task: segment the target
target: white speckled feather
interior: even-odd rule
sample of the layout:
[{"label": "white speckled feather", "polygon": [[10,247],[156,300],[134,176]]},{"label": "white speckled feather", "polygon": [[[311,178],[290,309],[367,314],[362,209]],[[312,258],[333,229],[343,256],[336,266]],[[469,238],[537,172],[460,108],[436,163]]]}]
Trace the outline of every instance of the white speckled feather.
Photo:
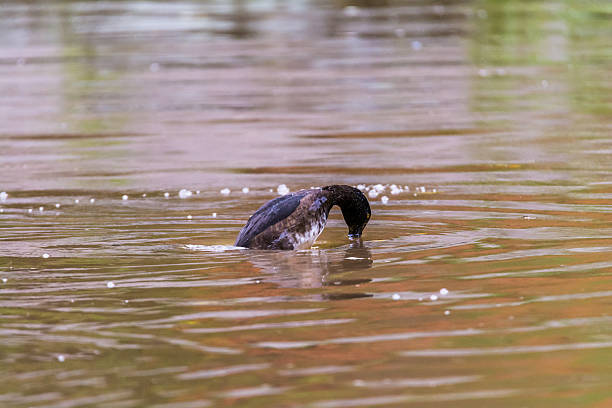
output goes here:
[{"label": "white speckled feather", "polygon": [[309,249],[313,244],[322,232],[326,224],[327,218],[326,214],[323,212],[322,216],[317,219],[313,220],[308,229],[304,234],[294,234],[292,238],[294,247],[296,249]]}]

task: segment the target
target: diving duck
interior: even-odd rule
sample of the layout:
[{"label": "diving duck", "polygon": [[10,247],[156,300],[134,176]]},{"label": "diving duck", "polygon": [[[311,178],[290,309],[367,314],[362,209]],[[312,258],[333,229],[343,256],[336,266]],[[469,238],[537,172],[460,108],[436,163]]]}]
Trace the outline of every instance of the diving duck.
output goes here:
[{"label": "diving duck", "polygon": [[325,227],[330,210],[335,204],[340,207],[343,217],[348,227],[348,237],[353,240],[360,237],[371,216],[371,211],[367,198],[359,189],[346,185],[331,185],[320,188],[305,189],[273,199],[262,206],[252,215],[237,237],[236,246],[254,249],[279,249],[286,250],[310,248]]}]

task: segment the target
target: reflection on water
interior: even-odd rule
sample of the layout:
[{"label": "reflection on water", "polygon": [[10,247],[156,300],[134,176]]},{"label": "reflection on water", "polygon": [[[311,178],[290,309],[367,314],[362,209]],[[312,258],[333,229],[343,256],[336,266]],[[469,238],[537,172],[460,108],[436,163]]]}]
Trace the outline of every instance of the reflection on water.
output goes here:
[{"label": "reflection on water", "polygon": [[352,243],[345,249],[340,248],[335,251],[314,249],[302,251],[247,251],[248,262],[252,264],[256,270],[263,272],[263,281],[273,283],[281,287],[316,288],[332,285],[355,285],[361,283],[367,283],[371,279],[343,279],[345,272],[349,277],[352,272],[369,268],[373,264],[371,251],[361,242]]},{"label": "reflection on water", "polygon": [[[607,407],[611,405],[609,357],[612,346],[610,256],[612,246],[610,162],[610,46],[612,11],[607,1],[334,1],[126,2],[3,2],[0,27],[0,193],[0,249],[0,406],[30,407],[381,406]],[[291,252],[251,251],[230,246],[250,214],[285,184],[292,190],[334,183],[383,185],[369,195],[373,213],[362,243],[349,243],[339,210],[333,209],[327,227],[313,250]]]}]

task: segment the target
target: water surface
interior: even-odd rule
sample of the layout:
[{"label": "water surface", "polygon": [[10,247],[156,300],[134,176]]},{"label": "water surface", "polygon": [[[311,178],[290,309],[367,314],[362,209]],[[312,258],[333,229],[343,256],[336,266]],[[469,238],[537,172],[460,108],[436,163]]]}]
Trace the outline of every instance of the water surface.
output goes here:
[{"label": "water surface", "polygon": [[[10,407],[198,407],[215,406],[360,407],[364,406],[600,407],[611,406],[612,282],[611,81],[612,7],[605,1],[308,1],[261,1],[220,2],[4,2],[0,27],[0,190],[8,193],[0,206],[0,405]],[[334,183],[386,187],[370,200],[373,214],[362,243],[349,243],[339,211],[334,211],[328,226],[311,251],[248,251],[231,246],[248,216],[285,184],[292,190]],[[193,193],[181,199],[181,188]]]}]

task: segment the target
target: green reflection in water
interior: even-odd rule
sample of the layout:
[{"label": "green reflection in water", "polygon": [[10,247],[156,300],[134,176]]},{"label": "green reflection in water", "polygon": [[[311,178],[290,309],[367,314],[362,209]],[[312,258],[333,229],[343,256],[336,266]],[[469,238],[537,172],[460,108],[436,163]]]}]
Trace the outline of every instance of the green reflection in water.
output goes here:
[{"label": "green reflection in water", "polygon": [[[99,171],[97,163],[101,160],[127,158],[131,153],[126,145],[128,141],[123,138],[99,138],[94,136],[112,133],[119,134],[124,130],[129,118],[124,110],[118,109],[119,103],[126,98],[125,93],[130,91],[122,89],[122,85],[125,81],[124,74],[120,67],[125,63],[114,63],[113,44],[100,42],[95,32],[79,32],[79,11],[73,4],[67,3],[58,8],[58,17],[59,45],[61,49],[61,67],[63,75],[61,90],[63,97],[63,120],[68,132],[83,136],[68,139],[64,143],[72,158],[76,157],[81,171]],[[101,24],[109,23],[103,20],[113,17],[97,16]],[[78,184],[89,185],[91,181],[87,180]],[[126,180],[121,179],[117,184],[127,184]]]},{"label": "green reflection in water", "polygon": [[570,109],[578,113],[603,115],[611,113],[612,104],[609,98],[611,85],[608,79],[609,67],[605,67],[605,61],[612,62],[612,53],[607,41],[612,35],[612,8],[609,2],[602,1],[538,2],[524,1],[502,2],[491,0],[483,0],[476,3],[473,13],[473,25],[469,51],[471,60],[478,67],[474,110],[483,112],[492,111],[514,112],[527,109],[536,109],[542,111],[553,109]]}]

